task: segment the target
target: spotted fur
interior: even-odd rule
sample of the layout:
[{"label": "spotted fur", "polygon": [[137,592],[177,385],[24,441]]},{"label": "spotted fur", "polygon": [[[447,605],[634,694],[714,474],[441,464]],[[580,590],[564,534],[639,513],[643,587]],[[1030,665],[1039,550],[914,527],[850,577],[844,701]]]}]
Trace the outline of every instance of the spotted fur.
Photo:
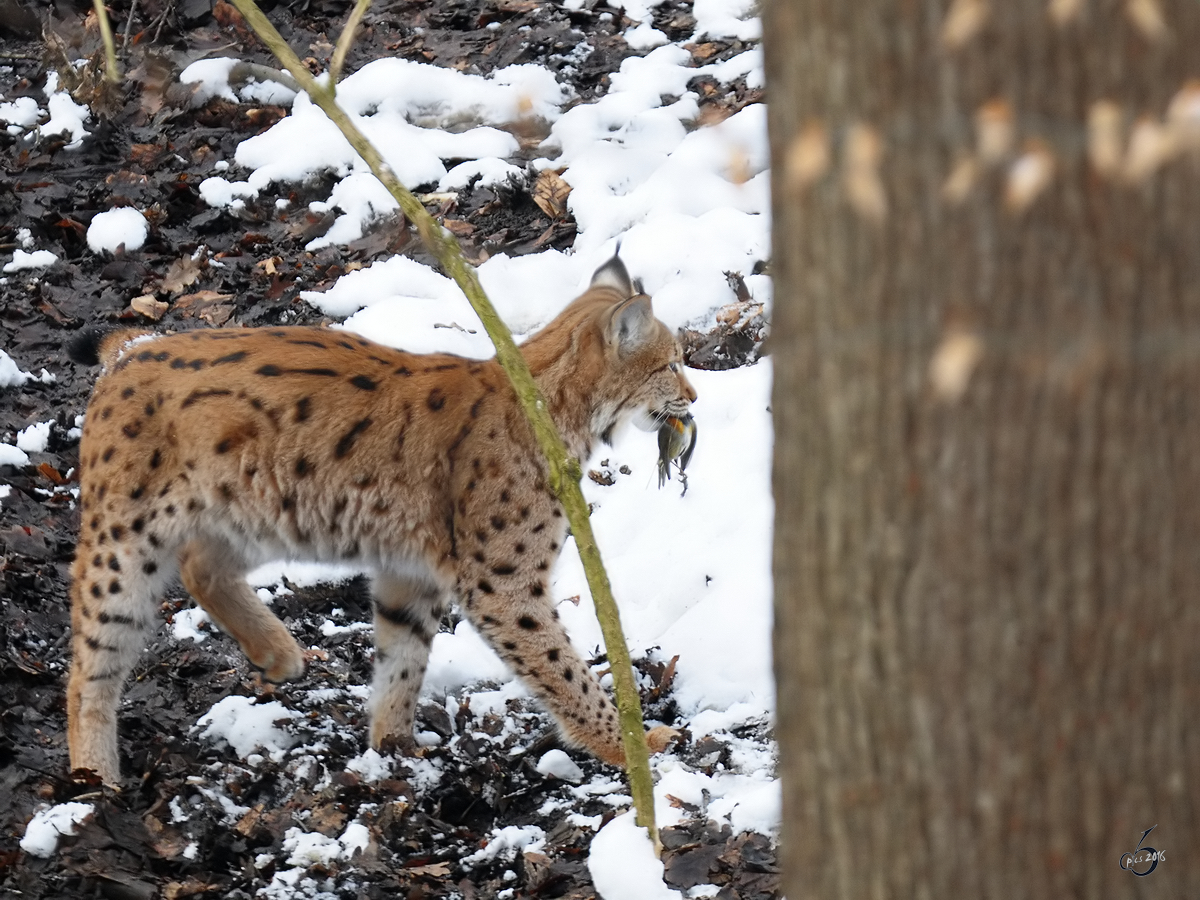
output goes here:
[{"label": "spotted fur", "polygon": [[[528,424],[498,363],[440,355],[414,355],[381,346],[349,333],[317,328],[199,330],[170,336],[121,332],[72,348],[75,357],[104,364],[90,401],[80,449],[82,524],[72,583],[73,657],[67,694],[71,767],[93,769],[110,783],[119,778],[116,712],[124,682],[155,622],[156,597],[176,575],[217,624],[237,639],[249,659],[273,682],[296,678],[305,670],[302,651],[282,623],[248,588],[243,575],[264,560],[287,558],[353,563],[374,571],[376,663],[371,701],[370,744],[411,746],[414,710],[433,635],[451,598],[557,719],[567,739],[614,765],[624,761],[616,710],[564,633],[548,591],[548,577],[568,530]],[[569,449],[583,460],[626,419],[652,429],[667,415],[683,415],[696,395],[683,372],[678,341],[652,314],[649,298],[636,292],[616,257],[596,272],[592,286],[522,348]]]}]

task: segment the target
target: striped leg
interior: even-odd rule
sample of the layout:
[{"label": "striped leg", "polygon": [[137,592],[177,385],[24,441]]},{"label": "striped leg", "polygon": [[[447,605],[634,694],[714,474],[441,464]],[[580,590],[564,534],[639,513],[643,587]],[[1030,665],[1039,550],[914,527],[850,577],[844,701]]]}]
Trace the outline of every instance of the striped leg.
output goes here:
[{"label": "striped leg", "polygon": [[438,588],[426,581],[403,578],[391,575],[377,575],[373,581],[375,636],[376,653],[373,686],[369,706],[371,718],[370,745],[378,750],[388,738],[405,748],[413,747],[412,729],[416,705],[432,642],[445,607],[444,596]]},{"label": "striped leg", "polygon": [[104,548],[82,542],[73,568],[72,595],[72,658],[67,692],[68,736],[71,769],[93,769],[107,784],[118,785],[120,776],[117,725],[117,711],[123,686],[138,657],[155,622],[155,601],[170,573],[161,571],[138,547],[117,545],[115,539]]}]

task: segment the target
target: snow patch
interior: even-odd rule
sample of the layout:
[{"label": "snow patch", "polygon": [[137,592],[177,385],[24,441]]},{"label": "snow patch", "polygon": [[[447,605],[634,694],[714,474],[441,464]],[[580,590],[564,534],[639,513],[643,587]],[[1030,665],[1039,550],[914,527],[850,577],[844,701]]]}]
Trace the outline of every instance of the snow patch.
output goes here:
[{"label": "snow patch", "polygon": [[544,754],[538,762],[535,770],[543,775],[552,777],[575,784],[583,780],[583,772],[565,752],[559,749],[552,749]]},{"label": "snow patch", "polygon": [[42,858],[47,858],[53,855],[57,848],[59,837],[74,835],[78,825],[94,812],[94,805],[89,803],[69,802],[49,807],[36,813],[27,825],[25,834],[20,843],[21,849],[30,854]]},{"label": "snow patch", "polygon": [[49,250],[40,250],[29,252],[18,248],[14,250],[13,260],[3,266],[3,272],[8,273],[30,269],[40,269],[50,267],[58,261],[58,257]]},{"label": "snow patch", "polygon": [[96,253],[106,252],[116,252],[123,244],[126,251],[132,251],[141,248],[148,234],[148,224],[141,212],[129,207],[121,207],[99,213],[93,218],[87,230],[86,238],[89,249]]},{"label": "snow patch", "polygon": [[245,760],[258,748],[264,749],[273,761],[280,762],[288,749],[295,745],[296,738],[277,727],[276,722],[301,718],[303,714],[286,708],[278,701],[256,704],[252,698],[235,695],[222,699],[197,721],[196,728],[204,727],[200,737],[228,744],[241,759]]},{"label": "snow patch", "polygon": [[677,891],[669,889],[663,881],[664,865],[656,856],[647,830],[636,825],[633,810],[611,820],[592,840],[587,863],[596,891],[603,900],[682,900],[682,895]]},{"label": "snow patch", "polygon": [[36,423],[29,426],[18,433],[16,440],[16,446],[27,453],[34,452],[44,452],[48,444],[51,426],[55,423],[51,420],[46,422]]}]

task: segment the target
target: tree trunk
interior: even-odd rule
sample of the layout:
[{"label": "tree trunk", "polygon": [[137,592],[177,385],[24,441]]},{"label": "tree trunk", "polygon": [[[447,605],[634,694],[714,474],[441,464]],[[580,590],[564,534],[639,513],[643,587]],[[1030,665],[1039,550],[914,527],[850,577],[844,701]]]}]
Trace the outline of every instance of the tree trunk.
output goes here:
[{"label": "tree trunk", "polygon": [[[765,11],[773,186],[776,658],[784,813],[785,894],[790,898],[1063,898],[1200,896],[1200,330],[1200,86],[1200,5],[1190,0],[859,0],[853,3],[768,0]],[[1166,856],[1145,878],[1121,868],[1147,828],[1145,843]]]}]

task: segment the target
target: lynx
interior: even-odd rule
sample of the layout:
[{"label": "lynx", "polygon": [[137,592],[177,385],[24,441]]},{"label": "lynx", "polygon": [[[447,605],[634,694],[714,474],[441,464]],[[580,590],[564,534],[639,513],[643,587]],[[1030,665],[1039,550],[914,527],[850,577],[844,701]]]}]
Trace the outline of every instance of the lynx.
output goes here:
[{"label": "lynx", "polygon": [[[567,741],[616,766],[625,759],[615,708],[568,639],[548,592],[548,577],[568,530],[531,429],[498,362],[400,352],[346,332],[314,327],[198,330],[169,336],[126,331],[80,337],[72,348],[73,359],[104,365],[90,400],[80,449],[82,523],[72,582],[72,660],[68,689],[68,733],[71,767],[95,770],[109,784],[120,779],[116,713],[124,683],[155,621],[156,597],[175,576],[270,682],[298,678],[306,667],[301,649],[280,620],[250,590],[243,575],[264,561],[282,558],[354,563],[372,572],[376,655],[370,711],[370,743],[411,747],[414,712],[433,636],[451,599],[555,717]],[[584,460],[626,420],[652,430],[668,416],[685,416],[696,394],[683,371],[680,346],[615,256],[597,270],[588,289],[521,348],[571,453]]]}]

